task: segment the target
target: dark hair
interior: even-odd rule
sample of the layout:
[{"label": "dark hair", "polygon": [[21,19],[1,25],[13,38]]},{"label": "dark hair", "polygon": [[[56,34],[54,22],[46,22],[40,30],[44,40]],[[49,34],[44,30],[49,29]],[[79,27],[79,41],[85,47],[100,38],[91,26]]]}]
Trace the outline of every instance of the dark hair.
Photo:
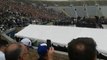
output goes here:
[{"label": "dark hair", "polygon": [[19,47],[15,49],[10,51],[6,51],[5,54],[6,60],[19,60],[21,52],[21,49],[19,44],[16,45]]},{"label": "dark hair", "polygon": [[47,60],[43,57],[39,57],[38,60]]},{"label": "dark hair", "polygon": [[85,37],[79,37],[81,38],[74,39],[69,43],[68,44],[68,51],[69,59],[72,60],[94,60],[96,53],[96,45],[95,41],[91,38]]},{"label": "dark hair", "polygon": [[0,48],[3,46],[5,46],[9,43],[5,40],[0,39]]}]

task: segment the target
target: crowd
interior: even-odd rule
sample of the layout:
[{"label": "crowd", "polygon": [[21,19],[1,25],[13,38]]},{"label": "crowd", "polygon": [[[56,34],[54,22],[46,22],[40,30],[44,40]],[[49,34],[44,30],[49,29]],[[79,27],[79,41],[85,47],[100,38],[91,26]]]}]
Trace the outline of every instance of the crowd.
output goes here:
[{"label": "crowd", "polygon": [[76,26],[79,27],[83,27],[96,28],[103,28],[102,23],[103,25],[104,18],[96,16],[93,18],[88,18],[82,17],[84,18],[78,17],[77,20]]},{"label": "crowd", "polygon": [[78,27],[83,27],[98,28],[103,28],[102,24],[105,24],[106,22],[107,21],[103,18],[105,17],[97,18],[99,16],[97,16],[94,18],[90,18],[80,17],[76,18],[74,17],[70,17],[66,16],[63,12],[59,12],[55,11],[52,9],[45,8],[49,5],[41,3],[35,4],[28,2],[29,3],[22,2],[18,2],[15,0],[0,0],[0,32],[5,31],[7,29],[9,29],[15,27],[22,27],[26,26],[30,24],[43,24],[43,25],[47,24],[51,22],[53,23],[53,25],[76,25]]},{"label": "crowd", "polygon": [[[88,27],[95,28],[99,27],[102,28],[104,28],[100,25],[107,22],[106,21],[104,18],[105,17],[101,17],[100,19],[96,19],[98,20],[97,22],[95,17],[94,19],[90,18],[80,17],[80,20],[79,18],[71,17],[66,16],[63,12],[59,12],[55,11],[52,9],[45,8],[48,6],[48,5],[40,3],[36,4],[30,3],[31,2],[27,3],[23,2],[18,2],[15,0],[0,0],[0,31],[5,31],[7,29],[15,27],[22,27],[26,26],[30,24],[42,24],[44,25],[48,23],[53,22],[53,25],[76,25],[77,27],[81,26],[79,27],[85,27],[83,26]],[[101,20],[101,23],[99,21]],[[97,27],[95,26],[97,25]]]},{"label": "crowd", "polygon": [[42,5],[38,4],[40,5],[32,5],[32,3],[16,2],[18,1],[12,0],[0,0],[0,30],[3,31],[10,28],[20,26],[24,27],[25,26],[29,24],[33,24],[31,23],[38,24],[46,24],[52,20],[55,20],[61,18],[65,16],[65,14],[57,12],[52,9],[48,9],[44,7],[46,6]]},{"label": "crowd", "polygon": [[[79,17],[77,18],[72,17],[67,17],[64,13],[60,12],[57,12],[52,9],[48,9],[44,7],[47,5],[32,5],[32,3],[17,2],[14,0],[0,0],[0,32],[4,31],[11,28],[18,27],[24,27],[30,24],[46,24],[50,22],[53,22],[54,25],[72,25],[76,24],[77,27],[88,27],[95,28],[100,27],[98,28],[103,28],[102,24],[104,20],[104,18],[98,18],[98,16],[95,16],[94,20],[89,18],[88,19],[84,17],[84,18]],[[101,54],[98,54],[98,51],[96,49],[96,45],[95,41],[91,38],[83,37],[75,39],[68,43],[68,47],[64,47],[52,45],[48,50],[48,48],[46,43],[43,43],[39,45],[37,51],[39,56],[38,60],[53,60],[54,56],[53,58],[54,53],[54,49],[57,50],[61,51],[68,52],[69,60],[96,60],[98,58],[105,58],[103,59],[107,60],[107,58]],[[9,43],[5,40],[2,40],[0,37],[0,60],[28,60],[24,58],[27,57],[29,52],[29,49],[32,48],[31,41],[28,39],[23,39],[19,42],[13,43]]]},{"label": "crowd", "polygon": [[[68,43],[68,47],[67,48],[69,60],[97,60],[97,58],[103,58],[105,60],[107,59],[107,57],[103,56],[102,54],[98,54],[98,52],[96,48],[97,44],[96,43],[92,38],[86,37],[80,37],[72,40],[70,40],[72,41]],[[27,39],[29,38],[25,38],[23,39],[18,43],[9,43],[5,40],[0,39],[0,60],[27,60],[23,58],[28,57],[29,49],[30,49],[32,45],[31,44],[31,40]],[[37,51],[39,56],[38,60],[52,60],[55,58],[53,57],[55,52],[54,47],[50,46],[48,50],[48,47],[46,43],[42,43],[38,45],[38,47]],[[29,59],[31,60],[31,58]]]},{"label": "crowd", "polygon": [[17,10],[16,9],[12,10],[12,6],[15,6],[15,2],[14,5],[8,5],[13,3],[9,3],[12,1],[7,0],[1,0],[0,5],[1,3],[0,8],[0,30],[2,31],[6,31],[4,30],[8,29],[19,26],[25,26],[29,24],[30,22],[31,24],[30,17],[28,14],[21,12],[20,12]]}]

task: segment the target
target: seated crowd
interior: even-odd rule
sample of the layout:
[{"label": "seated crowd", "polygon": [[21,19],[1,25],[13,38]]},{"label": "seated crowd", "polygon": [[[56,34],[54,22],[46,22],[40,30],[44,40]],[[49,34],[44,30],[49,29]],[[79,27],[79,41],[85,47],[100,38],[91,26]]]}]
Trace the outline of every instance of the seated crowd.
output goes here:
[{"label": "seated crowd", "polygon": [[22,26],[22,27],[32,23],[39,24],[37,23],[44,24],[45,24],[52,20],[53,20],[64,17],[66,15],[64,13],[60,13],[53,10],[54,9],[49,9],[45,8],[45,6],[43,4],[39,5],[34,5],[31,3],[18,2],[14,0],[0,0],[0,28],[1,30],[5,30],[13,27]]},{"label": "seated crowd", "polygon": [[[91,38],[87,37],[79,37],[79,38],[71,40],[72,41],[68,43],[68,47],[67,48],[69,60],[98,60],[96,59],[100,57],[98,57],[98,52],[96,48],[96,46],[97,46],[95,41]],[[25,57],[29,57],[27,56],[29,52],[29,48],[31,48],[28,46],[31,46],[31,41],[29,39],[25,38],[26,39],[22,39],[20,43],[9,43],[5,40],[2,40],[1,38],[0,43],[0,60],[29,60],[29,59],[25,59]],[[55,53],[54,47],[51,46],[48,50],[48,48],[46,43],[42,43],[40,44],[39,45],[37,51],[39,56],[38,60],[54,60],[54,51]],[[107,58],[103,59],[106,60]],[[30,59],[30,60],[32,59],[30,57]]]},{"label": "seated crowd", "polygon": [[[1,32],[14,27],[22,27],[26,26],[30,24],[46,24],[50,22],[53,22],[53,25],[74,25],[74,24],[78,27],[84,27],[84,26],[88,27],[97,28],[99,26],[101,28],[103,28],[101,24],[106,22],[104,22],[104,17],[100,18],[102,19],[96,19],[98,20],[102,20],[100,21],[96,21],[95,17],[94,19],[88,18],[86,19],[83,17],[82,17],[79,19],[74,17],[70,17],[66,16],[63,12],[59,12],[55,11],[52,9],[45,8],[48,6],[48,5],[40,3],[36,4],[35,2],[35,4],[28,2],[30,3],[26,2],[28,3],[22,2],[18,2],[15,0],[0,0],[0,32]],[[87,22],[88,20],[88,24]],[[94,23],[93,21],[94,20]]]}]

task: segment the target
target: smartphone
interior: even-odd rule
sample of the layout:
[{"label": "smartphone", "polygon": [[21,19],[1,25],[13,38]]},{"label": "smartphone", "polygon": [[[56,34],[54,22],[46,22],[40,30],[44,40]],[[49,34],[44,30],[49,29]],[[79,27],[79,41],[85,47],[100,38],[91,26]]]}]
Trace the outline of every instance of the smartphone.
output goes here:
[{"label": "smartphone", "polygon": [[51,40],[49,39],[47,39],[47,49],[49,49],[50,48],[52,44],[51,45]]}]

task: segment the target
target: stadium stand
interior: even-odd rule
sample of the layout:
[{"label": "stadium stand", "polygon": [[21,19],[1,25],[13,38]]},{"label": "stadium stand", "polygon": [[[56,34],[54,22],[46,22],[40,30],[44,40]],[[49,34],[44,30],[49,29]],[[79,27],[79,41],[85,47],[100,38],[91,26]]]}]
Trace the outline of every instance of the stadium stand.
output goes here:
[{"label": "stadium stand", "polygon": [[[94,28],[98,28],[105,29],[105,27],[103,25],[104,23],[106,27],[107,21],[107,17],[106,19],[107,13],[105,12],[107,8],[107,6],[106,8],[107,1],[78,1],[72,1],[68,2],[64,1],[60,2],[54,2],[48,1],[50,2],[44,1],[29,1],[25,0],[21,1],[17,0],[0,0],[0,39],[5,39],[12,43],[17,42],[15,41],[19,42],[22,38],[18,38],[14,36],[15,34],[16,33],[22,29],[30,24],[46,25],[50,25],[65,26],[74,26],[79,27]],[[65,54],[63,54],[55,53],[54,60],[68,60],[68,56]],[[52,45],[55,49],[60,51],[67,52],[67,50],[65,46],[64,47],[53,45]],[[29,57],[31,58],[32,56],[32,60],[36,60],[38,57],[38,55],[33,53],[35,52],[35,51],[31,49],[30,53],[33,54]],[[99,57],[103,54],[99,54],[99,56],[97,57]],[[105,56],[100,57],[103,58],[105,58]],[[97,2],[99,3],[97,4],[96,2]],[[34,57],[36,56],[37,58]]]}]

